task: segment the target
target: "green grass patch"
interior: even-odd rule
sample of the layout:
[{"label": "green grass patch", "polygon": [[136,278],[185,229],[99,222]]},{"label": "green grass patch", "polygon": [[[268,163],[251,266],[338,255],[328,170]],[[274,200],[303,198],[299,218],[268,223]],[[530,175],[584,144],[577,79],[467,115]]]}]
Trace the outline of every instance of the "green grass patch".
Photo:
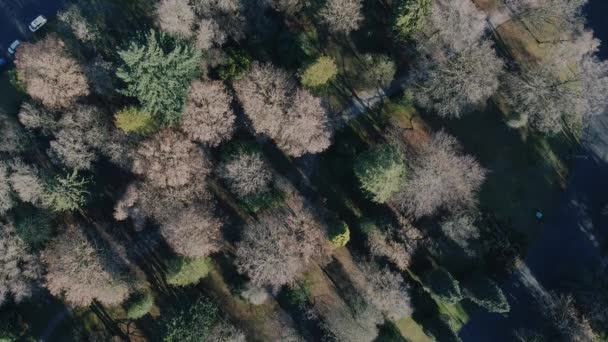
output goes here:
[{"label": "green grass patch", "polygon": [[400,320],[395,322],[395,325],[399,331],[402,336],[411,342],[433,342],[434,340],[425,333],[423,329],[413,318],[409,317],[410,318],[404,318]]}]

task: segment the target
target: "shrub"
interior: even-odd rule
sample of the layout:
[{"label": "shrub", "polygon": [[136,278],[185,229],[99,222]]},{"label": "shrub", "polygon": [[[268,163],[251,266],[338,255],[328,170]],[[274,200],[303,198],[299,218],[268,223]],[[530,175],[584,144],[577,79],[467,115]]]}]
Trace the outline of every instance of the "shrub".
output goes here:
[{"label": "shrub", "polygon": [[227,53],[227,57],[222,65],[218,69],[218,75],[221,80],[239,80],[242,76],[249,68],[251,61],[248,55],[243,52],[239,51],[232,50]]},{"label": "shrub", "polygon": [[142,292],[137,293],[130,298],[125,305],[126,312],[128,319],[138,319],[144,316],[149,313],[154,305],[154,298],[151,292],[146,290]]},{"label": "shrub", "polygon": [[141,111],[135,107],[127,107],[117,112],[114,116],[114,125],[125,133],[135,133],[145,135],[153,133],[157,128],[152,116],[147,113]]},{"label": "shrub", "polygon": [[40,247],[51,238],[52,232],[51,219],[47,213],[30,208],[16,212],[15,229],[17,234],[29,247],[36,248]]},{"label": "shrub", "polygon": [[406,167],[400,154],[394,149],[387,145],[383,145],[374,148],[360,155],[355,162],[354,169],[355,174],[361,185],[361,188],[369,194],[372,200],[378,203],[384,203],[395,193],[403,187],[406,181]]},{"label": "shrub", "polygon": [[333,58],[326,56],[320,57],[312,64],[305,69],[301,76],[301,81],[303,85],[309,88],[313,88],[318,87],[324,85],[330,81],[336,76],[338,72],[336,64]]},{"label": "shrub", "polygon": [[339,223],[331,226],[328,233],[329,240],[332,246],[336,248],[344,247],[349,242],[350,238],[350,231],[348,226],[344,221]]},{"label": "shrub", "polygon": [[168,262],[167,278],[167,283],[173,286],[177,286],[182,287],[196,284],[203,278],[207,276],[213,267],[210,258],[199,258],[195,259],[183,257],[179,257]]},{"label": "shrub", "polygon": [[475,275],[466,281],[463,285],[464,292],[467,298],[490,312],[497,313],[506,313],[510,311],[510,306],[504,294],[496,283],[486,277],[478,275]]},{"label": "shrub", "polygon": [[86,204],[89,193],[86,188],[89,183],[89,181],[79,176],[76,170],[71,174],[69,174],[64,177],[59,176],[47,183],[43,197],[43,204],[50,209],[57,212],[78,210]]},{"label": "shrub", "polygon": [[394,61],[388,56],[375,54],[367,54],[363,56],[363,61],[365,66],[363,70],[358,73],[355,78],[362,87],[381,87],[385,88],[389,86],[393,80],[396,72],[396,66]]},{"label": "shrub", "polygon": [[459,283],[456,279],[455,280],[452,276],[448,271],[443,268],[436,268],[428,275],[426,280],[426,284],[433,294],[442,299],[450,303],[455,303],[463,299],[460,288]]},{"label": "shrub", "polygon": [[204,298],[200,298],[188,308],[180,308],[167,315],[163,315],[160,322],[163,332],[163,341],[168,342],[188,342],[205,341],[209,336],[212,329],[219,319],[218,310],[215,304],[208,299]]}]

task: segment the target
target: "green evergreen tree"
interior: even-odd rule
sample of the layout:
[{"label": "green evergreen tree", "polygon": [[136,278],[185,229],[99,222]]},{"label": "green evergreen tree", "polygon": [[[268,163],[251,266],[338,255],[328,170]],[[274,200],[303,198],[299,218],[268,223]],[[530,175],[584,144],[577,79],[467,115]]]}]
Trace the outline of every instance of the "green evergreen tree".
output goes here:
[{"label": "green evergreen tree", "polygon": [[404,38],[409,37],[413,33],[420,29],[426,16],[428,16],[431,10],[431,0],[401,0],[401,2],[397,9],[394,20],[394,29],[397,35]]},{"label": "green evergreen tree", "polygon": [[53,211],[58,212],[78,210],[83,207],[86,203],[89,193],[86,188],[89,183],[89,181],[79,176],[76,170],[71,174],[69,174],[64,177],[59,176],[47,183],[43,197],[43,201],[44,205]]},{"label": "green evergreen tree", "polygon": [[128,85],[123,91],[125,95],[137,98],[141,104],[141,111],[152,114],[161,124],[166,126],[173,125],[179,122],[186,95],[187,90],[192,80],[199,76],[199,67],[201,60],[201,53],[196,49],[184,43],[177,43],[162,33],[158,34],[154,30],[146,35],[146,42],[142,45],[133,41],[128,49],[117,52],[124,63],[117,71],[117,76]]},{"label": "green evergreen tree", "polygon": [[217,306],[206,298],[200,298],[188,308],[179,308],[170,313],[161,316],[161,326],[163,330],[163,341],[168,342],[191,342],[206,341],[211,331],[220,318]]},{"label": "green evergreen tree", "polygon": [[372,200],[378,203],[384,203],[396,192],[404,186],[406,181],[406,167],[402,157],[395,149],[387,145],[383,145],[374,148],[360,155],[355,162],[354,169],[355,174],[361,185],[361,188],[369,194]]},{"label": "green evergreen tree", "polygon": [[207,276],[213,267],[210,258],[205,258],[195,259],[183,257],[179,257],[168,262],[167,279],[167,283],[174,286],[179,286],[181,287],[196,284],[203,278]]}]

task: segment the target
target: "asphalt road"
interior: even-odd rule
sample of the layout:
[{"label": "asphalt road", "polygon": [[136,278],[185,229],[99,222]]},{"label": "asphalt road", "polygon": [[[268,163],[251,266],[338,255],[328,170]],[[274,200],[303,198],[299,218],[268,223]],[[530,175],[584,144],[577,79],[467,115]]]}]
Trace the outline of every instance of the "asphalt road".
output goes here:
[{"label": "asphalt road", "polygon": [[56,15],[57,11],[64,6],[67,0],[0,0],[0,45],[1,57],[6,57],[7,49],[14,40],[18,39],[25,42],[32,34],[28,28],[30,22],[39,15],[43,15],[50,19]]}]

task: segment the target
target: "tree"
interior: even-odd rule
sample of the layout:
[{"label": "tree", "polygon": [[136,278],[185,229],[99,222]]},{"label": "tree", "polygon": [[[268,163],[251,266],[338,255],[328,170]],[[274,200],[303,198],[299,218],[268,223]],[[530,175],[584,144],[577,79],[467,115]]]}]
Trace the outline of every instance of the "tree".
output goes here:
[{"label": "tree", "polygon": [[544,133],[553,134],[569,129],[575,129],[581,126],[584,115],[603,113],[608,107],[608,100],[604,95],[608,88],[608,62],[599,60],[595,57],[586,56],[574,67],[562,72],[547,64],[533,65],[523,69],[517,74],[507,73],[503,79],[503,86],[502,93],[513,110],[521,116],[521,121],[525,123],[529,122],[532,127]]},{"label": "tree", "polygon": [[326,149],[330,144],[331,131],[326,111],[322,104],[320,99],[315,97],[305,90],[297,89],[294,81],[283,71],[275,68],[268,64],[254,63],[247,75],[234,84],[238,98],[257,133],[266,134],[276,142],[279,147],[290,156],[299,157],[306,153],[317,153]]},{"label": "tree", "polygon": [[17,53],[15,62],[20,77],[23,81],[29,95],[36,100],[40,101],[43,105],[52,109],[70,108],[78,98],[89,94],[89,89],[83,69],[74,58],[69,56],[64,43],[55,36],[51,35],[35,43],[23,43]]},{"label": "tree", "polygon": [[394,149],[387,145],[381,145],[363,153],[357,157],[354,166],[354,172],[361,186],[370,196],[372,200],[378,203],[383,203],[390,199],[394,194],[405,186],[406,180],[406,166],[401,155]]},{"label": "tree", "polygon": [[455,303],[463,299],[459,283],[448,271],[443,268],[436,268],[427,275],[425,283],[429,288],[433,294],[446,301],[449,303]]},{"label": "tree", "polygon": [[192,80],[199,75],[199,66],[201,58],[200,52],[186,44],[171,42],[164,34],[160,34],[150,31],[146,36],[146,41],[142,44],[132,42],[128,49],[118,52],[123,64],[117,71],[117,76],[128,86],[122,91],[125,95],[135,97],[140,101],[142,112],[151,113],[163,125],[174,125],[181,119],[181,112],[185,99],[186,92]]},{"label": "tree", "polygon": [[201,297],[188,307],[174,309],[170,314],[163,315],[160,322],[163,332],[163,342],[194,342],[208,340],[210,333],[219,320],[219,314],[217,306],[207,298]]},{"label": "tree", "polygon": [[86,18],[83,17],[82,13],[77,5],[71,5],[65,10],[58,13],[57,17],[59,21],[64,27],[60,27],[60,29],[66,29],[72,33],[77,39],[83,42],[90,42],[95,40],[99,34]]},{"label": "tree", "polygon": [[128,298],[131,287],[124,272],[108,253],[109,251],[99,245],[94,241],[89,241],[79,226],[68,226],[54,239],[49,244],[41,253],[41,258],[46,266],[47,272],[45,276],[45,286],[52,294],[58,296],[63,295],[66,301],[72,305],[79,307],[84,307],[90,305],[95,300],[105,305],[116,305]]},{"label": "tree", "polygon": [[90,181],[78,176],[78,174],[75,170],[72,174],[68,174],[64,177],[58,176],[48,182],[45,187],[45,192],[42,199],[43,205],[54,211],[58,212],[79,210],[86,204],[89,193],[86,188]]},{"label": "tree", "polygon": [[305,87],[309,88],[313,88],[325,85],[330,81],[335,78],[338,72],[336,64],[332,57],[325,56],[321,56],[312,64],[307,67],[300,76],[301,82]]},{"label": "tree", "polygon": [[424,21],[420,30],[413,35],[417,44],[418,50],[431,55],[439,53],[445,53],[449,54],[459,52],[479,42],[487,27],[486,18],[482,11],[477,9],[474,3],[469,0],[434,0],[431,7],[430,14],[424,17]]},{"label": "tree", "polygon": [[160,232],[169,245],[177,254],[189,257],[197,258],[206,257],[215,252],[220,251],[222,244],[222,230],[223,223],[219,218],[215,217],[209,208],[201,205],[192,205],[180,213],[180,215],[169,222],[165,222],[161,227]]},{"label": "tree", "polygon": [[214,46],[220,46],[226,41],[227,37],[226,32],[222,30],[217,22],[212,18],[207,19],[202,19],[199,23],[199,27],[196,35],[195,46],[204,51],[208,50]]},{"label": "tree", "polygon": [[499,87],[499,77],[503,70],[504,63],[496,55],[489,40],[465,48],[454,55],[434,61],[427,58],[421,58],[421,63],[413,69],[409,82],[414,86],[411,90],[413,98],[421,105],[436,112],[443,117],[459,118],[465,112],[485,104],[488,99]]},{"label": "tree", "polygon": [[409,289],[400,274],[390,271],[387,267],[381,268],[371,262],[362,261],[357,264],[364,278],[363,282],[359,283],[360,289],[367,300],[391,320],[396,321],[402,318],[408,317],[412,314],[412,309],[410,304]]},{"label": "tree", "polygon": [[234,131],[236,118],[231,107],[232,98],[227,92],[222,82],[218,81],[211,81],[204,83],[200,81],[196,81],[191,84],[182,121],[181,128],[192,140],[207,144],[211,146],[217,146],[222,142],[229,139]]},{"label": "tree", "polygon": [[167,267],[167,272],[166,279],[168,284],[174,286],[182,287],[196,284],[203,278],[205,278],[213,268],[213,266],[210,258],[197,258],[179,257],[169,261]]},{"label": "tree", "polygon": [[53,232],[52,219],[52,215],[42,210],[29,207],[26,209],[22,208],[16,211],[14,227],[17,234],[29,248],[36,250],[43,246],[47,242],[51,239]]},{"label": "tree", "polygon": [[393,201],[406,212],[416,217],[430,215],[439,209],[456,210],[473,207],[476,203],[476,194],[485,179],[486,171],[472,156],[463,154],[457,140],[445,132],[441,131],[434,134],[429,142],[412,155],[409,163],[410,169],[408,176],[407,185],[394,195]]},{"label": "tree", "polygon": [[259,215],[258,221],[251,224],[245,229],[242,239],[238,245],[236,253],[236,264],[239,272],[247,274],[254,286],[271,286],[277,288],[285,284],[292,283],[303,270],[315,260],[319,260],[329,253],[324,227],[308,206],[301,198],[292,198],[287,201],[287,206],[270,210]]},{"label": "tree", "polygon": [[9,179],[8,167],[4,163],[0,162],[0,215],[3,215],[14,206],[14,198],[13,200]]},{"label": "tree", "polygon": [[404,222],[397,226],[392,224],[376,227],[367,233],[367,242],[371,255],[382,258],[386,258],[396,266],[399,270],[404,271],[408,269],[413,254],[420,238],[420,233],[416,228]]},{"label": "tree", "polygon": [[34,166],[28,165],[19,160],[15,160],[10,165],[11,173],[9,177],[9,182],[11,187],[21,201],[31,203],[35,205],[40,205],[44,196],[44,184],[40,177],[38,171]]},{"label": "tree", "polygon": [[362,2],[359,0],[327,0],[325,6],[320,10],[319,15],[321,19],[329,28],[333,33],[346,34],[346,35],[353,31],[357,30],[363,20],[362,9]]},{"label": "tree", "polygon": [[591,342],[600,340],[593,330],[588,321],[576,308],[574,298],[570,295],[552,293],[543,304],[544,313],[553,325],[557,331],[565,341],[580,342]]},{"label": "tree", "polygon": [[271,190],[271,185],[273,178],[273,172],[261,153],[257,151],[240,150],[234,155],[230,157],[219,166],[219,175],[226,183],[231,191],[240,198],[243,199],[265,193]]},{"label": "tree", "polygon": [[33,102],[24,102],[21,106],[18,115],[19,122],[29,129],[38,129],[47,135],[59,128],[59,123],[54,114],[44,108]]},{"label": "tree", "polygon": [[56,139],[51,141],[49,152],[52,157],[56,157],[70,168],[77,170],[86,170],[91,168],[92,164],[98,157],[98,150],[104,146],[108,141],[109,129],[107,123],[104,119],[104,115],[100,109],[92,106],[78,105],[63,115],[58,124],[59,130],[54,133]]},{"label": "tree", "polygon": [[125,309],[127,318],[134,320],[141,318],[148,314],[152,309],[154,305],[154,298],[152,294],[149,290],[145,290],[132,295],[129,299],[125,304]]},{"label": "tree", "polygon": [[159,188],[178,187],[184,186],[188,184],[199,174],[207,175],[209,171],[209,162],[205,153],[198,147],[178,131],[170,129],[166,129],[159,132],[146,141],[142,142],[135,152],[133,167],[133,172],[144,177],[152,185]]},{"label": "tree", "polygon": [[141,111],[136,107],[127,107],[117,112],[114,116],[114,123],[117,128],[126,133],[136,133],[142,135],[147,135],[155,132],[157,128],[153,118],[150,114]]},{"label": "tree", "polygon": [[0,111],[0,130],[2,133],[0,136],[0,153],[3,152],[11,154],[14,153],[18,153],[24,151],[27,146],[29,142],[26,135],[24,134],[23,130],[15,120],[4,113],[5,112]]},{"label": "tree", "polygon": [[431,13],[431,8],[432,0],[401,0],[397,8],[394,19],[393,28],[397,35],[403,38],[408,38],[422,27],[426,18]]},{"label": "tree", "polygon": [[303,0],[267,0],[266,2],[274,9],[279,12],[283,12],[288,15],[293,15],[302,9],[304,5]]},{"label": "tree", "polygon": [[22,240],[18,237],[12,224],[0,223],[0,280],[0,305],[6,302],[8,298],[12,298],[15,302],[19,302],[31,296],[35,287],[41,276],[41,268],[36,256],[27,251],[27,247]]},{"label": "tree", "polygon": [[157,6],[156,13],[158,24],[161,30],[175,37],[185,39],[190,38],[193,34],[193,30],[195,15],[187,0],[161,0]]},{"label": "tree", "polygon": [[478,275],[474,275],[468,279],[463,284],[463,288],[465,296],[472,301],[490,312],[497,313],[506,313],[510,311],[510,306],[504,294],[498,285],[494,282],[486,277]]},{"label": "tree", "polygon": [[363,70],[361,70],[354,76],[357,83],[355,86],[364,88],[371,87],[380,87],[384,88],[389,87],[394,78],[396,71],[396,66],[394,61],[388,56],[379,54],[366,54],[361,57],[364,65]]},{"label": "tree", "polygon": [[246,20],[243,15],[244,5],[241,1],[237,0],[193,0],[192,4],[195,11],[202,18],[207,20],[212,19],[217,22],[217,23],[227,37],[228,36],[234,40],[237,41],[244,37],[245,33]]},{"label": "tree", "polygon": [[479,230],[475,222],[475,218],[467,213],[457,213],[440,222],[440,227],[444,234],[457,244],[468,252],[470,247],[469,246],[470,240],[473,239],[479,238],[480,235]]}]

